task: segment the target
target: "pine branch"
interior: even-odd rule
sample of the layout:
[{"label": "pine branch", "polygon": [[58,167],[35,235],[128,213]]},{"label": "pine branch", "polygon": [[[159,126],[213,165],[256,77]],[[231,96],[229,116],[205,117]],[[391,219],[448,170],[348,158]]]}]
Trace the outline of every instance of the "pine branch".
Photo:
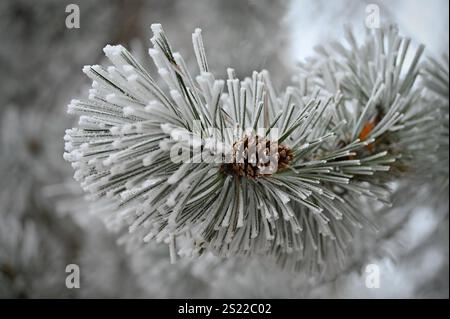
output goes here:
[{"label": "pine branch", "polygon": [[[325,89],[320,92],[303,87],[289,87],[278,95],[273,87],[268,71],[254,72],[251,78],[237,79],[233,69],[228,69],[228,79],[216,79],[209,69],[200,29],[195,29],[193,43],[200,73],[194,77],[190,75],[181,55],[173,50],[160,25],[152,25],[153,37],[149,52],[166,87],[162,88],[123,46],[107,46],[103,51],[114,65],[107,68],[96,65],[82,69],[93,81],[88,100],[72,100],[68,112],[80,116],[78,127],[66,131],[65,159],[71,162],[75,172],[75,178],[94,200],[107,199],[115,206],[110,212],[128,222],[131,238],[168,242],[173,260],[179,255],[199,255],[209,251],[224,257],[240,255],[250,257],[267,256],[288,269],[321,271],[344,264],[346,247],[352,240],[355,231],[363,227],[377,229],[360,208],[368,199],[388,203],[388,183],[396,176],[390,171],[393,166],[400,173],[409,160],[414,161],[413,152],[407,142],[416,126],[429,120],[416,108],[419,91],[414,88],[422,46],[403,77],[403,59],[410,41],[399,37],[396,30],[380,31],[359,48],[348,31],[351,49],[335,45],[343,60],[336,60],[327,53],[324,66],[306,70],[311,78]],[[194,155],[187,161],[181,162],[173,160],[180,152]],[[263,160],[267,154],[273,155],[277,165]],[[424,131],[414,139],[424,138]]]}]

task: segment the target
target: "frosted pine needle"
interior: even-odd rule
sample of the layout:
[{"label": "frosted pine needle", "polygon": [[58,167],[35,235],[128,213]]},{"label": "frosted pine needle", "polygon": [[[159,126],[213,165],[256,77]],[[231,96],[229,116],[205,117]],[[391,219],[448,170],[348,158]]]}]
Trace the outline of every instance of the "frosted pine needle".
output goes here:
[{"label": "frosted pine needle", "polygon": [[447,197],[449,182],[449,59],[448,55],[444,55],[440,61],[430,58],[424,65],[422,74],[424,83],[431,94],[425,95],[424,104],[438,112],[436,119],[437,125],[435,125],[434,132],[436,136],[433,142],[437,149],[435,153],[435,159],[432,166],[433,178],[437,179],[435,184],[443,190],[443,196]]},{"label": "frosted pine needle", "polygon": [[[351,29],[347,27],[345,31],[347,46],[336,41],[317,47],[317,56],[300,65],[299,78],[299,90],[308,92],[311,85],[318,85],[328,92],[342,94],[342,101],[337,113],[339,117],[350,119],[344,134],[352,139],[359,137],[365,139],[375,138],[379,141],[372,144],[368,150],[388,151],[397,160],[391,173],[379,176],[389,180],[406,172],[413,172],[418,169],[415,165],[422,160],[429,161],[430,155],[434,153],[433,143],[435,131],[435,121],[438,117],[437,109],[431,105],[420,102],[425,89],[418,82],[421,57],[424,51],[424,46],[420,45],[413,51],[410,39],[400,35],[395,24],[386,27],[369,31],[363,43],[358,43]],[[408,63],[408,54],[412,56]]]}]

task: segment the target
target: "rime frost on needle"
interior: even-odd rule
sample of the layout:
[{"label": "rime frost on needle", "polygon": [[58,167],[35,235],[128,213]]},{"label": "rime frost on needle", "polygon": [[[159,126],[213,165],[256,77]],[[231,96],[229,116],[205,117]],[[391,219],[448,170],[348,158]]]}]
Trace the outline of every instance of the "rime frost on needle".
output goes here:
[{"label": "rime frost on needle", "polygon": [[441,190],[437,190],[446,197],[448,193],[449,181],[449,59],[448,55],[444,55],[440,61],[432,58],[429,58],[423,69],[424,84],[432,94],[426,96],[425,103],[439,111],[437,130],[437,135],[434,142],[437,146],[437,160],[433,162],[433,177],[438,179],[437,185]]},{"label": "rime frost on needle", "polygon": [[[391,25],[367,33],[366,39],[361,45],[356,39],[351,29],[347,26],[345,34],[348,46],[335,41],[317,48],[318,56],[301,65],[299,80],[301,89],[305,90],[310,86],[316,84],[330,92],[342,92],[344,106],[338,107],[344,114],[348,108],[361,115],[360,121],[353,121],[352,125],[346,130],[346,134],[355,138],[355,129],[364,126],[363,134],[365,138],[378,138],[378,142],[373,144],[372,148],[389,151],[399,159],[394,166],[395,170],[386,177],[391,179],[400,173],[410,170],[419,156],[428,156],[433,150],[425,147],[425,142],[430,140],[429,134],[434,125],[433,121],[436,117],[436,110],[430,107],[425,107],[420,101],[423,88],[419,88],[417,83],[420,67],[419,63],[425,47],[421,44],[413,53],[412,59],[408,64],[407,57],[411,49],[411,39],[400,36],[395,25]],[[351,114],[343,115],[347,118],[352,118]]]},{"label": "rime frost on needle", "polygon": [[[395,182],[395,209],[381,210],[376,222],[383,225],[383,230],[376,237],[363,235],[357,240],[363,244],[358,249],[369,255],[362,257],[360,252],[353,252],[354,261],[349,261],[349,266],[353,264],[358,268],[369,258],[382,256],[381,250],[390,256],[392,241],[403,229],[402,225],[412,218],[417,206],[438,202],[439,206],[444,205],[445,215],[448,215],[448,124],[448,57],[441,62],[430,59],[424,65],[420,59],[425,47],[421,45],[413,51],[411,39],[400,36],[395,25],[368,33],[366,40],[362,43],[358,42],[350,29],[346,29],[347,46],[335,41],[317,48],[317,56],[300,65],[300,72],[297,78],[299,89],[308,92],[314,84],[321,87],[327,92],[341,92],[346,109],[367,112],[367,132],[373,132],[380,123],[398,113],[400,117],[397,124],[376,138],[380,141],[373,144],[372,148],[381,151],[386,150],[399,157],[390,173],[383,176],[381,182],[391,181]],[[363,108],[370,99],[366,94],[376,89],[379,83],[383,84],[384,88],[380,96],[380,102],[367,110]],[[443,209],[434,207],[436,216]],[[348,127],[346,134],[350,134],[352,127]],[[371,177],[371,182],[375,183],[375,177]],[[395,255],[401,255],[398,248]],[[440,194],[444,194],[444,201]]]},{"label": "rime frost on needle", "polygon": [[[160,86],[123,46],[106,46],[104,52],[113,65],[106,68],[98,65],[87,66],[82,70],[94,81],[87,100],[72,100],[68,112],[79,116],[79,126],[66,131],[65,159],[71,162],[75,172],[74,176],[93,199],[109,199],[114,217],[127,221],[131,235],[146,241],[163,241],[169,244],[172,257],[202,254],[209,251],[221,256],[270,256],[288,269],[326,269],[344,261],[346,247],[352,239],[355,230],[372,224],[360,209],[362,203],[372,200],[387,202],[388,195],[383,177],[400,155],[390,153],[388,146],[378,148],[378,139],[403,128],[409,106],[417,96],[412,93],[405,97],[396,93],[410,92],[412,74],[399,82],[398,78],[373,78],[374,65],[369,68],[371,87],[361,91],[359,103],[353,113],[342,107],[346,102],[345,94],[337,91],[327,96],[321,92],[289,87],[280,94],[274,89],[268,71],[254,72],[250,78],[237,79],[233,69],[228,69],[228,79],[216,79],[209,69],[200,28],[191,35],[200,74],[190,75],[181,54],[173,52],[160,24],[151,26],[154,34],[149,53],[165,86]],[[369,131],[368,126],[380,106],[383,113]],[[351,91],[354,87],[350,76],[346,89]],[[391,62],[388,55],[377,63]]]}]

